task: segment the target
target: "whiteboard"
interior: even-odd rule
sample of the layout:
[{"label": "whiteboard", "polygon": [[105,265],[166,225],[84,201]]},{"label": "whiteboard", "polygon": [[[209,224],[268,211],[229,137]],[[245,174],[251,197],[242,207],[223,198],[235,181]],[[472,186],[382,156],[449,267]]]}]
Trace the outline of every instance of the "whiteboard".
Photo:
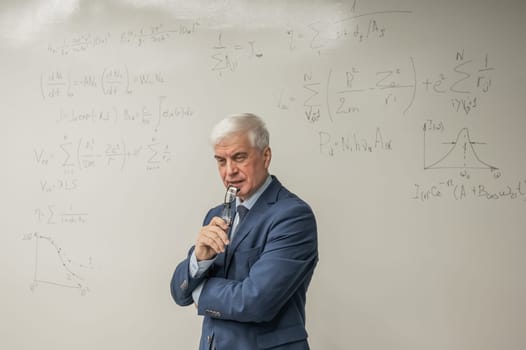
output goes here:
[{"label": "whiteboard", "polygon": [[2,177],[0,255],[0,342],[2,349],[197,349],[201,319],[192,307],[177,307],[168,293],[171,274],[194,241],[206,210],[222,201],[223,191],[208,142],[209,129],[225,115],[250,111],[264,117],[270,131],[273,156],[270,173],[313,206],[318,221],[320,260],[308,293],[307,328],[312,349],[431,350],[526,349],[526,212],[526,121],[523,102],[526,95],[525,3],[519,0],[487,1],[256,1],[3,1],[0,5],[0,79],[3,172]]}]

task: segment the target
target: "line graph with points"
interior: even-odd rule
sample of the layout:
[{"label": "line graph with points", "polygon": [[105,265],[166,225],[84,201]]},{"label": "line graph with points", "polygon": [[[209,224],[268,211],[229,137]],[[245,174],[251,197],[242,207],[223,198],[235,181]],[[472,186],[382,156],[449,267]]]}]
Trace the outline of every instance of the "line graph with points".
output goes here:
[{"label": "line graph with points", "polygon": [[46,285],[63,288],[78,289],[82,295],[86,295],[90,291],[83,273],[92,268],[91,257],[89,263],[80,263],[69,258],[65,251],[59,246],[51,236],[38,233],[34,233],[31,238],[34,242],[35,249],[34,254],[35,258],[34,263],[33,281],[30,288],[34,292],[39,285]]}]

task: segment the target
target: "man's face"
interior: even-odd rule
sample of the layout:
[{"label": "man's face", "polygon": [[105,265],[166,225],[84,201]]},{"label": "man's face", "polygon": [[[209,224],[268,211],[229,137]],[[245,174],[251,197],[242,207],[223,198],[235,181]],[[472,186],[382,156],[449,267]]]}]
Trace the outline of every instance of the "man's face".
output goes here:
[{"label": "man's face", "polygon": [[242,133],[237,133],[223,140],[214,147],[215,157],[220,175],[225,187],[232,185],[239,189],[238,195],[243,201],[250,196],[261,186],[268,176],[268,168],[270,164],[271,156],[271,150],[267,146],[263,151],[251,145],[247,135]]}]

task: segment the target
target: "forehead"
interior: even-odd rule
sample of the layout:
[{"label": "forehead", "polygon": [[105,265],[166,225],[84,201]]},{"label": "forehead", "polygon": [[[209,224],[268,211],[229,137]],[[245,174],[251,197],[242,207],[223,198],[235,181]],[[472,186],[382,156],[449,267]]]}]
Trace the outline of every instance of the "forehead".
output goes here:
[{"label": "forehead", "polygon": [[215,145],[214,148],[216,154],[222,153],[228,154],[232,154],[242,152],[247,152],[254,148],[251,144],[247,134],[241,133],[237,133],[225,138]]}]

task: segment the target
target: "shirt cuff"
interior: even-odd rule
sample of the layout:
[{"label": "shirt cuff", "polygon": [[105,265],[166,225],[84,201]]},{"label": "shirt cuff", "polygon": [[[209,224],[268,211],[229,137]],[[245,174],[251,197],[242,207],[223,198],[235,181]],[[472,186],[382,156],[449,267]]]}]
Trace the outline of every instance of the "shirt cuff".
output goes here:
[{"label": "shirt cuff", "polygon": [[198,278],[200,277],[208,270],[215,260],[215,258],[210,260],[203,260],[198,262],[194,252],[192,252],[190,259],[189,268],[189,272],[191,277],[194,278]]}]

